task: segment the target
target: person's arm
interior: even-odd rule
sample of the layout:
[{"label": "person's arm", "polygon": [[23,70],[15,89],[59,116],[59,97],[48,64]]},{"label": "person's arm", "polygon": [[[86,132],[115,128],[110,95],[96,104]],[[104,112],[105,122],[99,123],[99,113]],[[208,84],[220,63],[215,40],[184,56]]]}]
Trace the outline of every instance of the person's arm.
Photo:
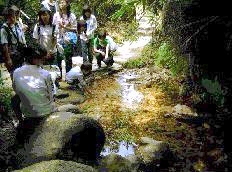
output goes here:
[{"label": "person's arm", "polygon": [[93,15],[92,14],[93,20],[93,30],[92,28],[93,32],[97,29],[97,21],[95,16]]},{"label": "person's arm", "polygon": [[91,95],[92,94],[87,87],[87,85],[84,78],[83,74],[79,75],[78,74],[78,79],[79,83],[78,85],[82,90],[83,88],[83,91]]},{"label": "person's arm", "polygon": [[60,26],[66,30],[66,31],[70,31],[75,32],[77,31],[77,23],[76,16],[75,15],[71,13],[70,16],[70,22],[66,25],[61,24]]},{"label": "person's arm", "polygon": [[102,50],[97,49],[97,46],[98,38],[96,38],[95,37],[94,42],[93,48],[95,53],[99,53],[103,55],[104,56],[105,56],[105,52],[101,51]]},{"label": "person's arm", "polygon": [[7,34],[6,30],[2,28],[1,31],[1,43],[3,47],[2,46],[3,50],[3,60],[8,71],[12,71],[11,70],[13,66],[13,65],[10,53],[10,49],[8,47],[8,43]]},{"label": "person's arm", "polygon": [[47,97],[50,102],[54,102],[54,92],[53,88],[54,90],[53,85],[51,75],[49,72],[47,79],[46,78],[47,92]]},{"label": "person's arm", "polygon": [[97,28],[97,21],[95,16],[93,15],[91,15],[91,19],[93,22],[91,23],[93,23],[90,29],[91,30],[88,30],[86,34],[88,35],[86,36],[88,36],[92,35]]},{"label": "person's arm", "polygon": [[[52,32],[53,32],[52,35],[52,44],[53,50],[57,44],[58,30],[58,26],[56,25],[51,27],[56,27],[54,28],[52,28]],[[54,32],[53,30],[54,29]]]},{"label": "person's arm", "polygon": [[10,51],[8,47],[8,44],[4,44],[3,47],[3,59],[6,67],[8,71],[11,71],[13,66],[12,60],[10,55]]},{"label": "person's arm", "polygon": [[37,23],[34,27],[32,37],[33,35],[33,38],[37,41],[35,42],[39,43],[39,36],[38,29],[38,25]]},{"label": "person's arm", "polygon": [[105,57],[107,60],[109,53],[109,43],[107,41],[106,50]]}]

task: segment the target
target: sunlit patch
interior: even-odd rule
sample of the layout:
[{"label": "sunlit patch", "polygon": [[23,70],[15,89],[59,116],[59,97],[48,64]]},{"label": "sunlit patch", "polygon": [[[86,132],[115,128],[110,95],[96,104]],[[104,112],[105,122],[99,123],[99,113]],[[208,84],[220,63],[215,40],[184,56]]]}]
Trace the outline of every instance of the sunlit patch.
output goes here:
[{"label": "sunlit patch", "polygon": [[138,116],[136,117],[138,118],[134,119],[133,124],[137,125],[146,124],[151,121],[154,121],[154,117],[152,116],[148,117],[150,116],[144,115],[146,116]]},{"label": "sunlit patch", "polygon": [[46,122],[47,120],[48,122],[53,119],[59,118],[59,115],[52,115],[48,118],[47,118]]},{"label": "sunlit patch", "polygon": [[25,81],[28,83],[26,84],[33,88],[37,88],[41,85],[42,81],[39,79],[32,76],[23,76],[25,77],[21,77],[20,79]]},{"label": "sunlit patch", "polygon": [[124,157],[125,157],[129,155],[134,155],[134,151],[135,151],[134,149],[136,145],[134,143],[130,144],[125,142],[126,141],[122,141],[120,142],[113,147],[111,143],[111,146],[105,146],[104,150],[102,151],[101,155],[105,156],[110,154],[111,153],[115,153]]},{"label": "sunlit patch", "polygon": [[132,74],[126,74],[119,77],[118,81],[121,86],[121,91],[122,101],[121,106],[124,108],[134,109],[138,108],[138,107],[144,96],[143,95],[143,94],[135,90],[135,86],[134,84],[126,83],[131,80],[136,79],[137,76]]}]

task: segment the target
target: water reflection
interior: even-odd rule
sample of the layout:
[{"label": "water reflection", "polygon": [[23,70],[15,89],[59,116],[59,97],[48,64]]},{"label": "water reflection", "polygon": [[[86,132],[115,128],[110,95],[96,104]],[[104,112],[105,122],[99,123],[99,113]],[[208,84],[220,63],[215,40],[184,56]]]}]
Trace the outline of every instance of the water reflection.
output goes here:
[{"label": "water reflection", "polygon": [[144,96],[139,92],[135,90],[135,84],[128,82],[135,80],[137,77],[137,75],[133,74],[123,74],[125,75],[121,75],[118,79],[119,84],[121,85],[122,103],[122,107],[131,109],[135,109],[137,108],[139,104],[142,100]]},{"label": "water reflection", "polygon": [[101,155],[104,156],[109,155],[111,153],[115,153],[124,157],[128,156],[129,155],[134,155],[135,144],[132,143],[130,144],[124,141],[121,142],[120,142],[114,147],[113,145],[109,146],[106,146],[102,152]]}]

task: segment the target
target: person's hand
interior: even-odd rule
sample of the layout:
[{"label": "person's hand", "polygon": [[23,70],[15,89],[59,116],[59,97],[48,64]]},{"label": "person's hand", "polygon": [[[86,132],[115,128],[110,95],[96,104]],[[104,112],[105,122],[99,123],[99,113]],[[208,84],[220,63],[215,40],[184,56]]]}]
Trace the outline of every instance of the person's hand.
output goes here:
[{"label": "person's hand", "polygon": [[106,54],[102,51],[101,52],[100,51],[101,55],[105,57]]},{"label": "person's hand", "polygon": [[88,89],[85,87],[84,88],[84,92],[85,92],[89,95],[91,96],[92,94],[92,92]]},{"label": "person's hand", "polygon": [[8,71],[11,71],[12,67],[13,69],[13,64],[11,59],[9,58],[10,59],[6,60],[5,65]]},{"label": "person's hand", "polygon": [[62,23],[64,22],[59,22],[59,27],[64,28],[66,26]]}]

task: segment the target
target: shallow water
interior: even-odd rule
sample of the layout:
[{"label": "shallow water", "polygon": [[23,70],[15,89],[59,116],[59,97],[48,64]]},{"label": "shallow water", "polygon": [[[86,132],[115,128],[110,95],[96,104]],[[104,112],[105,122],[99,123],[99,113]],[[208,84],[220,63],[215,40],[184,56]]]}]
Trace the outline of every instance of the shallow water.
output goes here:
[{"label": "shallow water", "polygon": [[136,145],[133,143],[128,143],[124,141],[119,142],[117,145],[116,145],[106,146],[105,147],[101,154],[103,156],[105,156],[111,153],[115,153],[124,157],[125,157],[129,155],[133,155],[135,154],[134,151]]},{"label": "shallow water", "polygon": [[136,90],[136,88],[135,84],[129,82],[135,80],[138,76],[134,74],[123,74],[122,76],[121,74],[117,80],[121,87],[121,107],[124,109],[130,109],[134,110],[138,107],[140,103],[143,99],[143,94]]}]

